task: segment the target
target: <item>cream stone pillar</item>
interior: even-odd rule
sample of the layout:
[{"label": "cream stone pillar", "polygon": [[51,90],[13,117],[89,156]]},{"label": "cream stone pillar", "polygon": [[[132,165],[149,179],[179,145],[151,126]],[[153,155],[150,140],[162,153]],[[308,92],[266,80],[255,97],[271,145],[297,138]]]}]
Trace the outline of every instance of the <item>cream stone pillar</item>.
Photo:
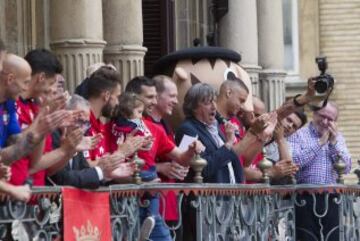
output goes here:
[{"label": "cream stone pillar", "polygon": [[259,74],[260,84],[260,91],[262,98],[266,104],[268,110],[273,110],[280,106],[285,101],[285,79],[286,73],[284,70],[284,54],[283,31],[282,8],[282,0],[275,0],[269,1],[257,0],[258,26],[259,59],[259,65],[261,65],[263,69]]},{"label": "cream stone pillar", "polygon": [[258,41],[257,18],[256,1],[252,0],[229,0],[228,13],[220,20],[219,27],[220,32],[219,36],[220,46],[234,50],[240,53],[242,58],[241,64],[249,74],[253,85],[253,93],[257,95],[259,94],[258,81],[258,74],[261,68],[258,65]]},{"label": "cream stone pillar", "polygon": [[147,50],[146,48],[142,46],[143,40],[142,6],[142,0],[104,0],[103,3],[104,27],[104,37],[107,42],[107,45],[104,51],[104,56],[105,62],[114,64],[113,65],[118,69],[122,76],[122,88],[124,88],[127,82],[134,77],[140,75],[144,75],[144,56]]},{"label": "cream stone pillar", "polygon": [[63,65],[67,88],[69,91],[73,92],[76,86],[85,78],[86,70],[88,66],[98,62],[103,62],[102,57],[103,49],[106,43],[103,39],[102,4],[101,0],[75,0],[50,0],[50,33],[51,39],[50,46],[57,55]]}]

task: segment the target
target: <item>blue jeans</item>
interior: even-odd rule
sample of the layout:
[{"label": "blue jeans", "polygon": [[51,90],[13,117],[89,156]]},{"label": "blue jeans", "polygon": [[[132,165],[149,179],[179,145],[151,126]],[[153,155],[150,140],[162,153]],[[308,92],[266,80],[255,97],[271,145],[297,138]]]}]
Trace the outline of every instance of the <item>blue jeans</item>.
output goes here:
[{"label": "blue jeans", "polygon": [[153,216],[155,220],[155,225],[153,230],[150,236],[150,239],[154,241],[169,241],[173,240],[171,238],[169,229],[165,226],[165,223],[159,212],[159,199],[158,195],[153,196],[151,195],[145,195],[146,199],[150,201],[150,205],[149,206],[144,208],[140,208],[140,216],[141,224],[142,224],[145,218],[149,216]]}]

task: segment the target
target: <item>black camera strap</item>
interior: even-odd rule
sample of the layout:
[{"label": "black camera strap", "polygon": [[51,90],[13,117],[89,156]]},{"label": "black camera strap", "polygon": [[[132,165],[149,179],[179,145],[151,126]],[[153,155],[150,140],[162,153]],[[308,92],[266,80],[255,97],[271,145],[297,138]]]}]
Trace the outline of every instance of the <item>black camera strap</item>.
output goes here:
[{"label": "black camera strap", "polygon": [[310,103],[308,104],[309,108],[313,111],[318,111],[325,107],[327,104],[329,98],[333,90],[333,89],[332,87],[330,91],[327,95],[327,96],[320,107],[319,106],[311,105]]}]

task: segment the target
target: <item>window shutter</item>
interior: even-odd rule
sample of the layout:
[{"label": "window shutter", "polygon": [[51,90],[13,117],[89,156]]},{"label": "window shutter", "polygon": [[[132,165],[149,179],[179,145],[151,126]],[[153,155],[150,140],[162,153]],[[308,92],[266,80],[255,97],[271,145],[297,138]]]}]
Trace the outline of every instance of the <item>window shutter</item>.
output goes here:
[{"label": "window shutter", "polygon": [[144,43],[143,44],[148,50],[145,56],[144,63],[144,67],[145,75],[149,77],[153,77],[153,73],[152,69],[153,65],[161,56],[165,55],[174,50],[174,4],[173,0],[143,0],[142,3]]}]

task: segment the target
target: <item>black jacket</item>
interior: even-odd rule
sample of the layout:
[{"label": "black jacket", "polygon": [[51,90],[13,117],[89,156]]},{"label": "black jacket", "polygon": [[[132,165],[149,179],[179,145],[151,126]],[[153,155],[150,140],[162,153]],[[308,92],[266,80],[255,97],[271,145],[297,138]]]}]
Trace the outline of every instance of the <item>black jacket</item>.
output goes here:
[{"label": "black jacket", "polygon": [[[79,153],[73,157],[72,165],[71,168],[69,163],[61,170],[49,178],[58,185],[73,186],[78,188],[95,189],[100,186],[101,182],[97,173],[94,167],[90,167],[87,161],[83,155],[83,153]],[[56,148],[60,146],[60,138],[61,134],[57,131],[52,134],[53,140],[53,147]]]},{"label": "black jacket", "polygon": [[[243,180],[243,169],[241,165],[237,155],[232,151],[228,149],[224,146],[218,148],[213,138],[206,128],[204,124],[197,120],[193,118],[187,118],[179,127],[176,133],[175,140],[178,145],[181,142],[182,138],[185,134],[193,137],[198,136],[198,138],[206,148],[204,152],[201,155],[201,157],[207,160],[208,164],[204,169],[202,173],[205,183],[230,183],[229,170],[227,164],[231,162],[234,170],[235,178],[237,183],[241,183]],[[193,182],[194,173],[190,169],[190,172],[185,181],[188,182]],[[219,134],[224,141],[225,139],[220,130],[219,129]]]}]

